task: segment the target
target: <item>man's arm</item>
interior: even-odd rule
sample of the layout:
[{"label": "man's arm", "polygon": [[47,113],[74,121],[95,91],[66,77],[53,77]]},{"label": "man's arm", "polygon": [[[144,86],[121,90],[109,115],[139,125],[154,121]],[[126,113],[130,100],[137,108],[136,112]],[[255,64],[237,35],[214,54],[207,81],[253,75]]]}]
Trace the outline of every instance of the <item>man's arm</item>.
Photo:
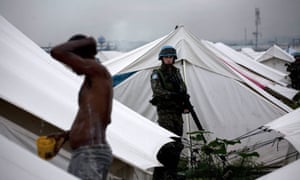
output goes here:
[{"label": "man's arm", "polygon": [[54,47],[50,52],[52,57],[53,57],[60,62],[70,67],[78,74],[86,74],[86,72],[90,72],[90,70],[89,69],[93,67],[94,61],[88,61],[83,58],[75,53],[73,52],[76,50],[83,47],[94,45],[96,46],[96,42],[94,38],[88,37],[90,38],[84,38],[86,39],[68,41],[64,43]]},{"label": "man's arm", "polygon": [[47,138],[54,138],[56,142],[55,145],[55,150],[54,148],[55,154],[57,154],[64,144],[65,142],[69,140],[69,132],[71,131],[61,131],[63,132],[58,132],[48,135],[47,134]]}]

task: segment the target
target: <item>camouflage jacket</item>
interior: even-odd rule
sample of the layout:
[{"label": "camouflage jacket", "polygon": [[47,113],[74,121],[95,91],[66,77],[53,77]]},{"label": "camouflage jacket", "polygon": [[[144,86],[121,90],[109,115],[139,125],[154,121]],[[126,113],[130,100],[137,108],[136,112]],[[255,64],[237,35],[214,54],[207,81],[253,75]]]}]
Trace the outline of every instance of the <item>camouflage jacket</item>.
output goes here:
[{"label": "camouflage jacket", "polygon": [[153,93],[153,99],[150,101],[152,104],[157,106],[158,110],[163,109],[167,109],[177,111],[182,111],[185,106],[184,101],[184,99],[187,94],[186,86],[181,76],[179,69],[173,66],[168,66],[163,64],[159,69],[154,69],[151,75],[151,86]]}]

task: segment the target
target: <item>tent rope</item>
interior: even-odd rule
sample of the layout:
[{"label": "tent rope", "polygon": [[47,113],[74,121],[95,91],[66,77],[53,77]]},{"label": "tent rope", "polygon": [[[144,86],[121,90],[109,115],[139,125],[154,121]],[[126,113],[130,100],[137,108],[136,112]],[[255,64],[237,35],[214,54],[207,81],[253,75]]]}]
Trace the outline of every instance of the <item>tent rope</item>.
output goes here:
[{"label": "tent rope", "polygon": [[242,135],[232,140],[241,140],[255,135],[267,132],[268,132],[272,131],[268,129],[263,126],[261,126],[257,128],[244,134],[245,135]]}]

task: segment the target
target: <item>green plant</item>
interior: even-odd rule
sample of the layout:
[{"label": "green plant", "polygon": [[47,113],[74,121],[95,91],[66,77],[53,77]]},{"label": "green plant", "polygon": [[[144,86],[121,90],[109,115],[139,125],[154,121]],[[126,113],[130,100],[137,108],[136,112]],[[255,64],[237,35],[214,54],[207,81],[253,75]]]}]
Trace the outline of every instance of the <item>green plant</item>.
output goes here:
[{"label": "green plant", "polygon": [[187,148],[189,148],[190,156],[188,157],[182,157],[178,167],[180,172],[178,173],[184,174],[187,180],[222,180],[233,179],[250,180],[255,179],[260,176],[269,172],[267,167],[262,164],[255,163],[255,158],[259,157],[259,154],[256,152],[247,152],[247,149],[239,151],[227,151],[228,147],[232,145],[240,144],[241,142],[237,140],[229,140],[217,138],[214,141],[206,142],[204,135],[206,133],[211,133],[204,131],[196,131],[194,132],[188,133],[190,136],[190,141],[186,145]]},{"label": "green plant", "polygon": [[299,92],[293,97],[294,107],[293,105],[294,109],[295,109],[299,107],[300,107],[300,92]]}]

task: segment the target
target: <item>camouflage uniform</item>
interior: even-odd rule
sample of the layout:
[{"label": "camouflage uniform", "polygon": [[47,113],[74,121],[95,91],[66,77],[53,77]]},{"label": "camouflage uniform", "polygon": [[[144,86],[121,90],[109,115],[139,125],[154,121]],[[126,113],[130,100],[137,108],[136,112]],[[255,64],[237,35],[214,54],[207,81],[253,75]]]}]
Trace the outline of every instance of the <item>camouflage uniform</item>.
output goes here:
[{"label": "camouflage uniform", "polygon": [[182,114],[184,107],[183,97],[186,95],[186,87],[184,82],[180,74],[179,69],[171,65],[162,64],[159,70],[154,70],[151,76],[151,85],[153,93],[153,98],[150,102],[157,107],[158,117],[158,121],[159,125],[178,135],[178,136],[182,136],[182,124],[183,126]]},{"label": "camouflage uniform", "polygon": [[[183,99],[186,94],[186,86],[180,74],[179,69],[172,65],[168,65],[162,64],[160,68],[153,71],[151,77],[151,85],[153,93],[153,98],[150,102],[156,106],[158,114],[158,123],[159,125],[181,137],[183,133],[183,121],[182,116],[183,110],[185,106]],[[158,160],[165,166],[163,167],[156,167],[153,175],[153,179],[160,179],[169,180],[176,179],[176,171],[180,156],[183,146],[180,138],[176,138],[174,142],[169,143],[163,146],[160,150],[157,156]]]}]

